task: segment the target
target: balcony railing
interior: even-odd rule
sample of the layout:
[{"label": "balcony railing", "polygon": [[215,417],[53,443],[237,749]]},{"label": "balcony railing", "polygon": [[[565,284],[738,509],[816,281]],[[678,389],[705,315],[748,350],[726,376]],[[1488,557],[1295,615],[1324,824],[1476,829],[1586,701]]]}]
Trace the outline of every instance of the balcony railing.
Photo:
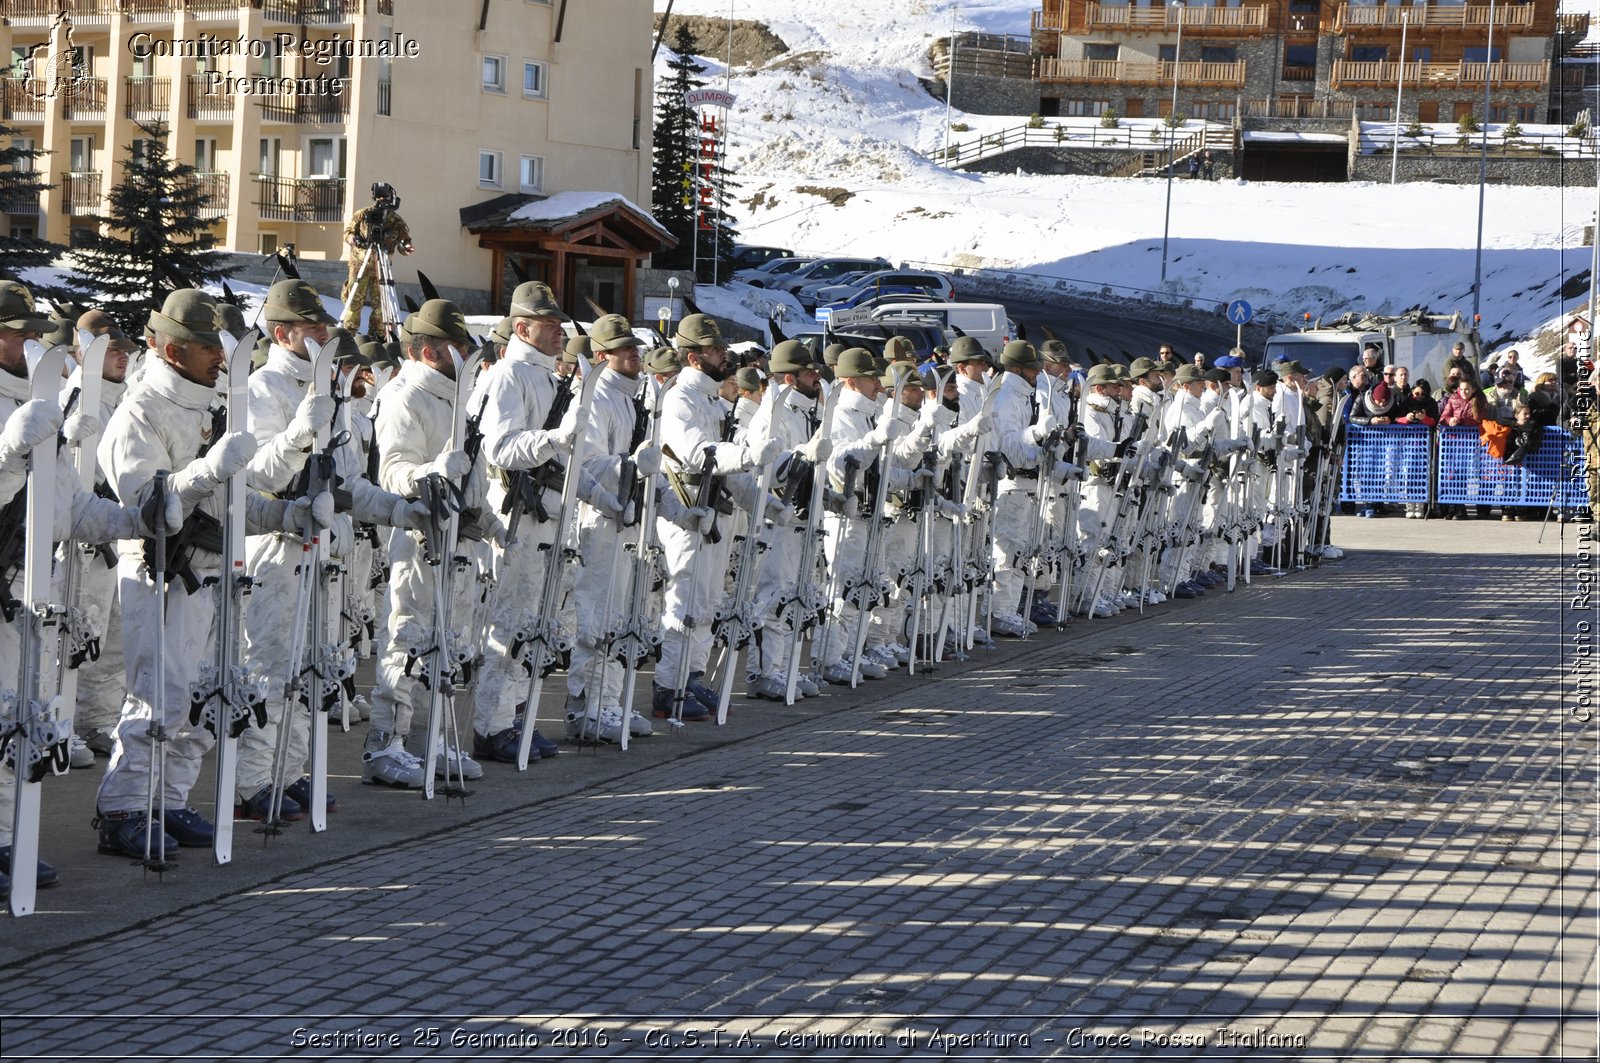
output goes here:
[{"label": "balcony railing", "polygon": [[1590,16],[1588,12],[1582,13],[1562,13],[1558,15],[1557,31],[1560,35],[1582,40],[1587,36],[1590,25]]},{"label": "balcony railing", "polygon": [[1282,71],[1282,80],[1288,82],[1314,82],[1316,77],[1316,68],[1312,66],[1285,66]]},{"label": "balcony railing", "polygon": [[1435,63],[1411,62],[1405,63],[1334,60],[1332,72],[1333,85],[1377,85],[1392,86],[1402,83],[1419,87],[1456,87],[1470,85],[1482,85],[1490,78],[1495,85],[1541,87],[1546,84],[1549,73],[1548,64],[1537,62],[1498,62],[1491,64],[1480,62]]},{"label": "balcony railing", "polygon": [[62,174],[61,185],[63,190],[62,207],[63,213],[70,215],[78,215],[98,213],[101,202],[101,176],[99,172],[78,171]]},{"label": "balcony railing", "polygon": [[[1484,5],[1429,6],[1425,5],[1401,6],[1397,5],[1361,6],[1341,4],[1336,15],[1334,31],[1340,33],[1356,30],[1399,30],[1403,20],[1410,29],[1463,28],[1488,28],[1490,7]],[[1516,4],[1502,3],[1494,7],[1494,25],[1496,29],[1527,29],[1532,26],[1534,9],[1532,4]]]},{"label": "balcony railing", "polygon": [[1064,12],[1053,12],[1033,11],[1031,21],[1031,29],[1035,32],[1064,32],[1066,20]]},{"label": "balcony railing", "polygon": [[188,117],[198,120],[231,120],[234,109],[234,94],[226,91],[212,91],[212,80],[209,74],[189,74],[186,79],[186,96]]},{"label": "balcony railing", "polygon": [[1245,118],[1294,119],[1300,120],[1315,119],[1349,119],[1354,112],[1357,103],[1353,100],[1291,95],[1267,98],[1247,99],[1242,101],[1241,116]]},{"label": "balcony railing", "polygon": [[[62,0],[0,0],[0,17],[15,27],[51,26],[62,9]],[[107,21],[116,7],[116,0],[65,0],[67,13],[75,24]]]},{"label": "balcony railing", "polygon": [[386,78],[379,80],[377,87],[376,113],[381,116],[392,116],[392,80]]},{"label": "balcony railing", "polygon": [[[1116,60],[1068,60],[1047,58],[1039,60],[1038,77],[1041,81],[1084,83],[1131,84],[1172,84],[1174,76],[1174,63],[1170,61],[1135,63]],[[1230,62],[1184,62],[1177,64],[1178,83],[1187,86],[1243,86],[1245,79],[1245,61]]]},{"label": "balcony railing", "polygon": [[387,14],[370,0],[265,0],[262,10],[264,21],[305,25],[336,25],[350,22],[365,9],[372,9]]},{"label": "balcony railing", "polygon": [[1319,16],[1316,12],[1300,11],[1292,10],[1286,13],[1284,25],[1287,32],[1293,34],[1316,34],[1319,30]]},{"label": "balcony railing", "polygon": [[261,220],[304,222],[343,222],[346,190],[344,178],[288,178],[257,174],[255,178],[259,194],[258,204]]},{"label": "balcony railing", "polygon": [[93,121],[105,121],[107,105],[107,79],[98,77],[75,78],[60,91],[64,117],[70,120]]},{"label": "balcony railing", "polygon": [[36,193],[17,194],[11,198],[0,198],[0,213],[18,216],[37,215],[41,213],[41,207],[40,196]]},{"label": "balcony railing", "polygon": [[[330,87],[325,91],[265,97],[261,98],[262,120],[270,122],[311,123],[343,123],[348,117],[352,89],[350,79],[330,78],[326,80]],[[333,84],[339,87],[336,95]]]},{"label": "balcony railing", "polygon": [[1268,22],[1266,6],[1228,7],[1173,6],[1143,7],[1090,3],[1087,7],[1088,22],[1092,29],[1114,29],[1150,31],[1176,29],[1181,21],[1186,30],[1222,29],[1231,31],[1264,30]]},{"label": "balcony railing", "polygon": [[45,99],[42,91],[36,88],[38,84],[34,79],[11,77],[0,79],[0,116],[7,120],[43,122],[45,115]]},{"label": "balcony railing", "polygon": [[206,201],[199,211],[200,218],[213,220],[227,215],[230,184],[230,175],[225,172],[201,172],[194,173],[194,179]]},{"label": "balcony railing", "polygon": [[164,77],[127,77],[125,81],[124,115],[130,119],[145,121],[165,119],[169,112],[171,80]]}]

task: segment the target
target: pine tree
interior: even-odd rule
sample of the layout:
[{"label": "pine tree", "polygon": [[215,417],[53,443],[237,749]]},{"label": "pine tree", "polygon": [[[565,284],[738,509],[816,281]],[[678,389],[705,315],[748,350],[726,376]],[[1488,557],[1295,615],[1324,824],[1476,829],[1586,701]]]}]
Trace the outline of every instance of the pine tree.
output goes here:
[{"label": "pine tree", "polygon": [[653,263],[660,268],[686,269],[692,260],[696,221],[695,161],[699,151],[698,118],[685,102],[685,94],[705,85],[697,76],[707,69],[695,60],[696,40],[686,24],[679,23],[672,40],[673,56],[666,64],[671,72],[658,83],[653,139],[653,163],[652,210],[655,217],[678,241],[676,249],[653,257]]},{"label": "pine tree", "polygon": [[[12,224],[34,217],[34,210],[10,213],[7,206],[37,202],[44,191],[51,187],[42,178],[37,160],[48,153],[43,150],[19,145],[17,131],[0,124],[0,141],[7,143],[0,151],[0,213],[8,213]],[[35,237],[15,237],[0,242],[0,276],[24,280],[36,296],[59,296],[68,294],[56,287],[22,276],[23,271],[50,265],[55,258],[66,253],[66,247]]]},{"label": "pine tree", "polygon": [[168,151],[165,124],[141,124],[143,151],[127,145],[122,179],[110,192],[108,214],[92,218],[98,229],[75,254],[84,286],[93,291],[99,305],[129,331],[142,327],[147,310],[160,304],[164,292],[176,287],[218,281],[230,273],[205,254],[218,244],[210,222],[200,216],[207,202],[192,166],[174,162]]},{"label": "pine tree", "polygon": [[659,82],[653,138],[653,164],[652,213],[679,241],[675,250],[654,257],[653,263],[660,268],[687,269],[698,259],[700,280],[710,281],[714,256],[725,261],[731,256],[734,237],[733,217],[722,209],[735,187],[718,158],[710,175],[714,188],[710,211],[715,236],[697,228],[699,215],[699,188],[702,169],[700,115],[685,104],[685,94],[706,85],[699,77],[707,69],[695,59],[697,42],[685,23],[675,29],[672,46],[674,54],[667,64],[671,73]]}]

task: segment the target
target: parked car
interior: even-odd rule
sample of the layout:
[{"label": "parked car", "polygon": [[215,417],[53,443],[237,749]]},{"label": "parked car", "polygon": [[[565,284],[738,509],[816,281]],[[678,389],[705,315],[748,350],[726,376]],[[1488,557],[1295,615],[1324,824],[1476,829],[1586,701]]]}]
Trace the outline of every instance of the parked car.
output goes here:
[{"label": "parked car", "polygon": [[731,279],[757,287],[771,287],[777,278],[803,268],[813,260],[802,257],[793,258],[773,258],[757,267],[739,270],[732,274]]},{"label": "parked car", "polygon": [[886,268],[891,264],[882,258],[865,259],[861,258],[834,257],[817,259],[767,285],[772,289],[795,293],[808,284],[834,280],[850,272],[866,270],[877,270]]},{"label": "parked car", "polygon": [[[944,274],[931,271],[893,269],[870,272],[850,280],[842,280],[834,285],[818,287],[813,296],[818,306],[843,300],[865,288],[874,288],[924,291],[945,301],[954,301],[955,287],[952,279]],[[801,299],[804,305],[806,292],[802,290]]]},{"label": "parked car", "polygon": [[867,310],[887,302],[918,302],[937,303],[945,301],[930,294],[926,290],[918,288],[883,287],[862,288],[847,298],[815,307],[814,312],[819,320],[841,313],[847,314],[854,310],[863,309]]},{"label": "parked car", "polygon": [[819,358],[826,344],[838,342],[848,347],[862,347],[881,357],[888,339],[893,336],[904,336],[911,340],[919,361],[930,357],[935,346],[948,343],[949,336],[935,324],[910,320],[881,322],[840,331],[808,330],[792,334],[789,338],[801,340]]},{"label": "parked car", "polygon": [[792,250],[772,246],[737,244],[733,245],[733,252],[728,261],[730,271],[758,267],[772,259],[796,257]]},{"label": "parked car", "polygon": [[[1008,341],[1016,336],[1016,325],[1007,315],[1003,305],[996,303],[971,303],[885,302],[868,311],[873,322],[886,325],[897,320],[913,320],[925,323],[931,322],[953,333],[974,336],[990,353],[998,355]],[[847,322],[837,322],[841,328],[863,329],[858,319]],[[851,315],[860,315],[864,311],[857,309]]]},{"label": "parked car", "polygon": [[823,301],[817,298],[817,293],[823,289],[838,286],[852,289],[854,280],[867,276],[870,271],[862,270],[844,274],[839,277],[816,281],[808,284],[793,293],[803,306],[811,308]]}]

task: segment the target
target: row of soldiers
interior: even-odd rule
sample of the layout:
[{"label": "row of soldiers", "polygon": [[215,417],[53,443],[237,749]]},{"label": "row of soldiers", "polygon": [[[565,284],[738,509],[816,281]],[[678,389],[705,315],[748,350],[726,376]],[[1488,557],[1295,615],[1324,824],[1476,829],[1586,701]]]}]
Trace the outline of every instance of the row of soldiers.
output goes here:
[{"label": "row of soldiers", "polygon": [[[78,669],[75,700],[51,711],[75,767],[91,766],[96,746],[110,756],[95,808],[100,852],[166,864],[184,847],[213,847],[217,831],[190,796],[217,727],[190,712],[227,582],[220,536],[227,488],[243,477],[248,549],[240,562],[253,587],[242,620],[243,664],[259,691],[220,815],[282,823],[331,808],[309,746],[316,712],[349,723],[367,718],[362,781],[407,789],[481,778],[483,760],[525,766],[562,748],[536,727],[544,679],[564,670],[566,739],[623,743],[665,727],[725,718],[737,677],[747,696],[787,703],[963,655],[999,636],[1025,638],[1076,615],[1101,618],[1339,554],[1325,542],[1338,415],[1293,362],[1244,382],[1236,359],[1210,372],[1143,359],[1077,372],[1060,343],[1009,342],[997,358],[968,336],[952,343],[947,364],[919,370],[908,344],[816,351],[795,340],[775,345],[762,378],[738,370],[716,321],[694,313],[654,351],[621,315],[600,316],[569,351],[568,317],[543,283],[519,285],[496,335],[480,346],[454,303],[431,299],[403,322],[397,367],[340,332],[311,285],[291,279],[270,288],[258,318],[266,354],[248,374],[248,418],[242,427],[220,417],[225,362],[248,331],[238,311],[195,289],[170,294],[137,343],[96,311],[78,321],[77,347],[107,336],[98,409],[74,408],[81,380],[39,390],[39,337],[50,328],[21,283],[0,281],[0,391],[9,401],[0,442],[0,496],[20,498],[34,448],[92,449],[93,485],[58,476],[57,569],[76,551],[93,560],[59,611],[67,620],[49,669]],[[338,565],[331,638],[306,628],[307,551],[313,540]],[[370,699],[354,690],[356,657],[378,660]],[[308,698],[299,676],[336,674],[329,698]],[[15,675],[21,640],[6,623],[0,667]],[[650,658],[656,658],[648,700],[633,695]],[[14,585],[22,567],[14,552],[0,559]],[[331,474],[307,476],[320,456]]]}]

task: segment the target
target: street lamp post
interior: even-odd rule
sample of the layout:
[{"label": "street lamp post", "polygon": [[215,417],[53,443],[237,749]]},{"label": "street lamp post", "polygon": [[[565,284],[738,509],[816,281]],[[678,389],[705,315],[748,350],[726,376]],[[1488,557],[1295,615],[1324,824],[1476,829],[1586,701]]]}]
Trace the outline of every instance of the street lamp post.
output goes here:
[{"label": "street lamp post", "polygon": [[952,3],[949,46],[947,59],[946,100],[943,143],[943,163],[948,166],[950,141],[953,88],[953,81],[955,74],[956,44],[956,20],[959,4],[958,0]]},{"label": "street lamp post", "polygon": [[1475,273],[1473,288],[1473,314],[1475,327],[1480,319],[1482,268],[1482,254],[1487,166],[1487,140],[1490,115],[1490,95],[1492,82],[1495,0],[1490,0],[1488,8],[1488,35],[1485,59],[1484,113],[1480,152],[1480,164]]},{"label": "street lamp post", "polygon": [[1397,90],[1394,119],[1391,166],[1391,185],[1395,184],[1397,180],[1398,146],[1401,129],[1401,111],[1403,95],[1403,85],[1406,60],[1406,45],[1408,25],[1408,14],[1402,11],[1402,33],[1399,57],[1399,74],[1397,78]]},{"label": "street lamp post", "polygon": [[1175,166],[1175,144],[1179,80],[1183,26],[1184,4],[1179,0],[1174,0],[1169,7],[1177,9],[1178,23],[1178,32],[1174,55],[1174,70],[1172,104],[1168,119],[1169,128],[1168,147],[1168,176],[1166,192],[1166,204],[1162,248],[1161,281],[1164,285],[1167,277],[1172,189]]}]

